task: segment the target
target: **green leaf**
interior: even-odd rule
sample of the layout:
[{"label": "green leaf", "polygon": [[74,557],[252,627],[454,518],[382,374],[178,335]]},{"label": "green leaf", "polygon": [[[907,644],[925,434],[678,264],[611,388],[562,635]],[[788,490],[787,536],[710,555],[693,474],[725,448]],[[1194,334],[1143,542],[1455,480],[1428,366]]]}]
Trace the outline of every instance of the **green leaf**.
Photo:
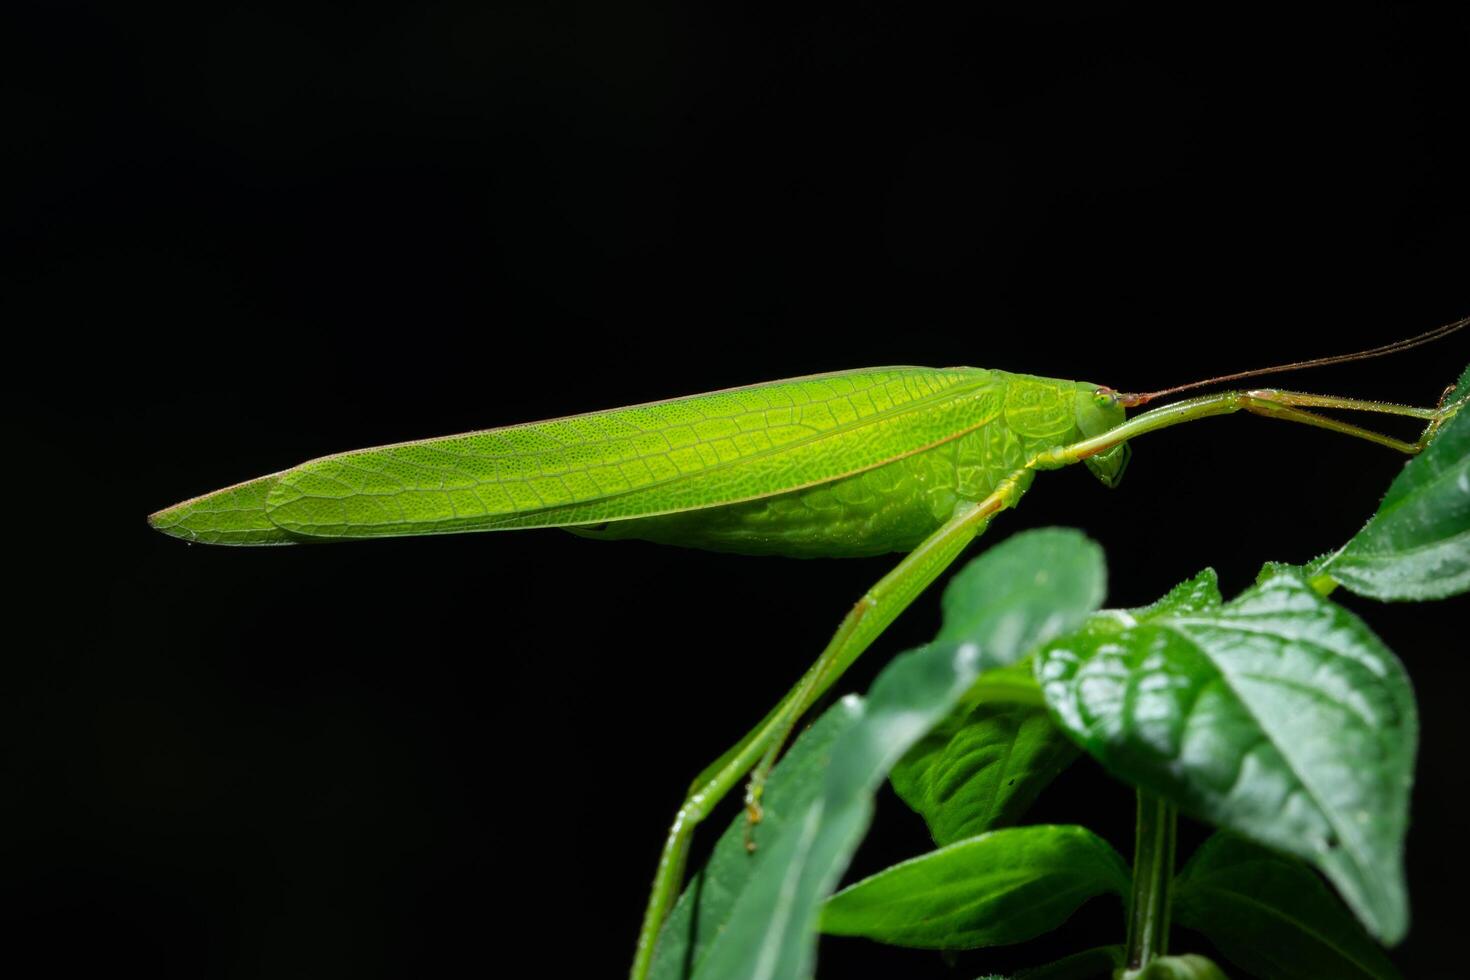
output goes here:
[{"label": "green leaf", "polygon": [[1126,894],[1130,875],[1120,856],[1104,841],[1083,827],[1046,825],[999,830],[956,843],[889,868],[847,888],[828,901],[821,919],[822,931],[836,935],[861,936],[891,944],[922,948],[955,950],[1022,942],[1058,927],[1086,900],[1104,893]]},{"label": "green leaf", "polygon": [[981,555],[952,577],[942,596],[943,624],[934,642],[974,642],[982,648],[988,668],[1014,662],[1034,647],[1016,641],[1023,633],[1050,638],[1067,628],[1064,624],[1075,609],[1097,609],[1106,594],[1106,567],[1101,547],[1077,530],[1065,528],[1043,528],[1015,535]]},{"label": "green leaf", "polygon": [[[1329,576],[1353,592],[1379,599],[1429,600],[1443,598],[1470,590],[1470,408],[1466,408],[1445,424],[1419,456],[1409,461],[1393,483],[1372,519],[1339,551],[1313,566],[1314,572]],[[1460,400],[1470,393],[1470,368],[1466,370],[1450,400]]]},{"label": "green leaf", "polygon": [[1196,954],[1188,954],[1180,956],[1168,956],[1157,958],[1141,971],[1120,970],[1114,975],[1126,980],[1227,980],[1226,975],[1211,960]]},{"label": "green leaf", "polygon": [[1048,704],[1070,735],[1120,777],[1172,801],[1196,816],[1277,849],[1300,855],[1323,871],[1373,934],[1390,944],[1405,935],[1408,919],[1402,852],[1417,736],[1417,717],[1410,684],[1401,664],[1359,619],[1316,593],[1295,569],[1274,568],[1229,605],[1220,602],[1213,573],[1207,571],[1147,610],[1101,612],[1075,635],[1060,638],[1038,652],[1037,670]]},{"label": "green leaf", "polygon": [[[651,980],[679,980],[690,975],[691,965],[697,963],[728,919],[734,902],[749,880],[770,858],[770,849],[763,846],[751,853],[746,850],[747,821],[743,814],[735,819],[719,838],[705,867],[695,874],[671,912],[661,932],[649,976]],[[793,743],[769,777],[763,798],[763,818],[756,831],[761,842],[782,833],[794,814],[801,815],[821,791],[833,741],[862,715],[861,701],[853,695],[833,705]]]},{"label": "green leaf", "polygon": [[1036,680],[1033,661],[1028,655],[1010,665],[986,669],[954,711],[956,717],[968,712],[976,705],[983,702],[1012,704],[1044,707],[1045,703],[1039,684]]},{"label": "green leaf", "polygon": [[[1075,749],[1048,719],[1031,667],[988,655],[985,673],[954,712],[895,768],[892,778],[896,792],[925,819],[937,844],[944,845],[1018,820],[1042,789],[1076,757]],[[1097,608],[1106,592],[1106,568],[1101,549],[1077,531],[1052,527],[1017,535],[956,574],[943,594],[944,623],[935,642],[977,641],[984,651],[1028,652],[1011,641],[1016,630],[1026,628],[1048,638],[1055,635],[1067,608]]]},{"label": "green leaf", "polygon": [[761,833],[758,840],[768,856],[734,900],[727,920],[692,974],[698,980],[768,980],[811,976],[815,958],[815,924],[819,906],[835,886],[871,820],[872,793],[895,760],[955,703],[978,675],[980,658],[975,645],[930,645],[900,656],[880,675],[856,722],[835,741],[819,795],[778,834]]},{"label": "green leaf", "polygon": [[894,769],[890,778],[897,794],[925,820],[937,845],[944,846],[997,827],[1015,824],[1045,786],[1077,757],[1078,749],[1052,721],[1045,707],[981,701],[963,706],[927,735]]},{"label": "green leaf", "polygon": [[1231,959],[1250,972],[1277,980],[1319,980],[1325,976],[1345,980],[1392,980],[1401,976],[1343,905],[1305,864],[1222,832],[1203,844],[1179,875],[1174,886],[1174,916],[1177,923],[1205,934]]},{"label": "green leaf", "polygon": [[[896,658],[877,679],[866,701],[848,700],[858,715],[830,744],[818,791],[804,807],[787,807],[780,827],[757,827],[759,864],[752,867],[717,922],[697,918],[710,941],[675,959],[674,977],[691,976],[699,980],[800,980],[813,975],[819,908],[839,880],[871,819],[873,794],[895,762],[970,691],[983,665],[1011,663],[1055,634],[1079,625],[1097,602],[1097,589],[1075,587],[1076,577],[1097,575],[1096,546],[1076,533],[1034,532],[1013,537],[975,560],[977,580],[987,580],[990,562],[1024,567],[1031,561],[1049,561],[1057,588],[1053,604],[1042,603],[1029,593],[1004,588],[971,594],[966,603],[997,607],[986,611],[960,604],[952,611],[977,628],[963,642],[939,642]],[[687,893],[681,902],[702,903],[705,897]],[[765,799],[768,806],[778,805],[769,786]]]}]

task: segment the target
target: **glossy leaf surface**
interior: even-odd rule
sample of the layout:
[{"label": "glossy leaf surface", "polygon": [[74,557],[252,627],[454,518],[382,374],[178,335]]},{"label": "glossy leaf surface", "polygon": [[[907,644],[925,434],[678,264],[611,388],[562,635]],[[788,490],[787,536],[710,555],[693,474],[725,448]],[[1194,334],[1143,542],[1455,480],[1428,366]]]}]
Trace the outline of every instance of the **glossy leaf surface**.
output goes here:
[{"label": "glossy leaf surface", "polygon": [[[1419,456],[1409,461],[1394,482],[1370,522],[1340,550],[1313,568],[1315,573],[1327,575],[1355,593],[1381,599],[1429,600],[1442,598],[1470,590],[1470,408],[1448,421]],[[1470,394],[1470,369],[1466,370],[1450,399],[1455,400]]]},{"label": "glossy leaf surface", "polygon": [[1394,980],[1400,975],[1351,914],[1311,870],[1301,862],[1228,834],[1220,833],[1200,847],[1177,878],[1174,889],[1174,921],[1208,936],[1229,958],[1251,973],[1276,980],[1316,980],[1327,977],[1349,980]]},{"label": "glossy leaf surface", "polygon": [[1310,861],[1326,874],[1370,931],[1388,943],[1403,937],[1408,921],[1402,852],[1417,736],[1417,719],[1412,692],[1401,664],[1357,617],[1317,594],[1294,569],[1268,569],[1256,585],[1228,604],[1221,602],[1212,571],[1201,574],[1147,609],[1099,613],[1078,633],[1056,640],[1038,653],[1038,673],[1048,703],[1062,727],[1118,776],[1177,803],[1190,814]]},{"label": "glossy leaf surface", "polygon": [[968,839],[888,868],[843,890],[828,901],[822,917],[823,932],[864,937],[891,944],[934,949],[967,949],[1025,941],[1058,927],[1086,900],[1104,893],[1125,894],[1129,887],[1129,871],[1111,846],[1083,827],[1042,825],[999,830]]}]

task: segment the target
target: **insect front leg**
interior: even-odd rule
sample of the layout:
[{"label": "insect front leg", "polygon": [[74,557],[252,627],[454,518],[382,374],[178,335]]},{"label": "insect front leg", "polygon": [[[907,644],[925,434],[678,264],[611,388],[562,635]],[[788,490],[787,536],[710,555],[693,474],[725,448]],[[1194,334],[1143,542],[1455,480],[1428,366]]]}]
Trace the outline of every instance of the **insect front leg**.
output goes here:
[{"label": "insect front leg", "polygon": [[[1028,469],[1048,470],[1070,465],[1111,449],[1142,435],[1199,419],[1244,411],[1321,428],[1362,439],[1408,454],[1418,453],[1443,423],[1459,411],[1470,399],[1430,408],[1271,389],[1229,391],[1188,399],[1144,412],[1101,434],[1039,453],[1025,464]],[[1327,408],[1402,416],[1426,421],[1428,425],[1418,439],[1412,443],[1309,411],[1308,407]]]},{"label": "insect front leg", "polygon": [[[1430,409],[1379,402],[1267,389],[1244,392],[1239,395],[1241,408],[1254,414],[1310,425],[1362,439],[1411,455],[1422,451],[1441,425],[1459,409],[1460,404],[1446,405],[1444,395],[1436,408]],[[1427,421],[1427,425],[1417,440],[1409,442],[1359,426],[1309,411],[1308,408],[1327,408],[1403,416]]]}]

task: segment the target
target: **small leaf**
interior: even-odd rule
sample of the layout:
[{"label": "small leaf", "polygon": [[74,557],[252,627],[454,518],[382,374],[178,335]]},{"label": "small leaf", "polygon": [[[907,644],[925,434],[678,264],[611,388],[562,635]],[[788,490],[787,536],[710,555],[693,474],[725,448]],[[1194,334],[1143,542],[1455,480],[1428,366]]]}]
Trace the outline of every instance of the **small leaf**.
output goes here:
[{"label": "small leaf", "polygon": [[[649,976],[651,980],[683,980],[728,920],[734,901],[751,877],[771,857],[769,848],[759,847],[751,854],[745,847],[747,824],[744,814],[736,818],[719,838],[705,867],[693,876],[671,912],[661,932]],[[860,699],[850,696],[833,705],[795,741],[769,776],[763,799],[763,819],[756,831],[761,841],[782,833],[794,814],[802,814],[820,792],[833,741],[862,715]]]},{"label": "small leaf", "polygon": [[696,980],[769,980],[811,977],[815,959],[815,925],[820,904],[831,892],[865,832],[871,817],[873,792],[893,762],[952,706],[970,685],[979,671],[978,648],[968,645],[934,645],[899,656],[878,678],[858,720],[835,741],[819,795],[801,812],[793,813],[779,834],[760,833],[760,848],[769,852],[732,904],[730,915],[693,972]]},{"label": "small leaf", "polygon": [[[759,865],[752,868],[697,960],[677,963],[680,968],[691,966],[694,980],[805,980],[814,971],[818,913],[849,862],[871,819],[873,794],[895,762],[970,692],[983,665],[1012,663],[1049,637],[1079,625],[1100,598],[1099,590],[1059,587],[1052,603],[1041,602],[1025,590],[1001,589],[971,593],[951,611],[978,628],[964,642],[939,642],[896,658],[880,675],[865,702],[852,700],[860,715],[832,743],[818,794],[802,809],[790,810],[776,833],[757,827]],[[984,566],[994,561],[1024,567],[1031,561],[1053,561],[1057,580],[1064,586],[1075,576],[1099,573],[1087,555],[1096,555],[1096,545],[1076,533],[1034,532],[1016,536],[974,560],[976,580],[996,580]]]},{"label": "small leaf", "polygon": [[1043,788],[1075,759],[1079,750],[1053,722],[1044,707],[984,701],[963,706],[932,731],[893,769],[890,779],[900,798],[924,818],[937,845],[944,846],[994,828],[1016,823]]},{"label": "small leaf", "polygon": [[955,950],[1021,942],[1057,928],[1086,900],[1104,893],[1125,894],[1129,887],[1129,873],[1121,858],[1106,842],[1081,826],[1045,826],[1013,828],[984,834],[901,863],[850,886],[828,901],[821,919],[822,931],[836,935],[861,936],[887,943],[922,948]]},{"label": "small leaf", "polygon": [[1072,737],[1120,777],[1175,802],[1199,818],[1307,859],[1325,873],[1372,933],[1390,943],[1407,930],[1407,901],[1401,858],[1418,730],[1413,695],[1403,667],[1359,619],[1316,593],[1296,570],[1274,569],[1230,604],[1217,604],[1213,573],[1206,572],[1150,609],[1100,613],[1083,629],[1038,651],[1038,675],[1053,714]]},{"label": "small leaf", "polygon": [[1395,980],[1399,973],[1341,903],[1305,864],[1222,832],[1202,845],[1179,875],[1174,886],[1174,920],[1209,937],[1231,959],[1252,973],[1281,980],[1319,980],[1325,976],[1345,980]]},{"label": "small leaf", "polygon": [[[1380,599],[1426,600],[1443,598],[1470,590],[1470,406],[1445,423],[1421,454],[1408,462],[1390,487],[1373,518],[1342,549],[1313,566],[1314,573],[1325,574],[1356,593]],[[1450,399],[1459,400],[1470,394],[1470,369],[1466,370]]]},{"label": "small leaf", "polygon": [[1115,975],[1124,980],[1227,980],[1226,975],[1211,960],[1196,954],[1189,954],[1180,956],[1167,956],[1154,959],[1145,969],[1138,971],[1119,970]]}]

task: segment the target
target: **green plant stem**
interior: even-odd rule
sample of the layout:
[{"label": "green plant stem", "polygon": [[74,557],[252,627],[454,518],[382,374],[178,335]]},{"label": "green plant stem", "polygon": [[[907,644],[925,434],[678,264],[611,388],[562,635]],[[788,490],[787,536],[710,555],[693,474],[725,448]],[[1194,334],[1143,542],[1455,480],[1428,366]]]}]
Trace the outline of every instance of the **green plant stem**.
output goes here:
[{"label": "green plant stem", "polygon": [[1177,823],[1177,809],[1160,798],[1149,795],[1140,789],[1137,794],[1137,807],[1134,873],[1129,908],[1128,936],[1126,949],[1127,967],[1131,970],[1141,970],[1153,959],[1165,954],[1169,933],[1171,902],[1170,890],[1174,872]]}]

